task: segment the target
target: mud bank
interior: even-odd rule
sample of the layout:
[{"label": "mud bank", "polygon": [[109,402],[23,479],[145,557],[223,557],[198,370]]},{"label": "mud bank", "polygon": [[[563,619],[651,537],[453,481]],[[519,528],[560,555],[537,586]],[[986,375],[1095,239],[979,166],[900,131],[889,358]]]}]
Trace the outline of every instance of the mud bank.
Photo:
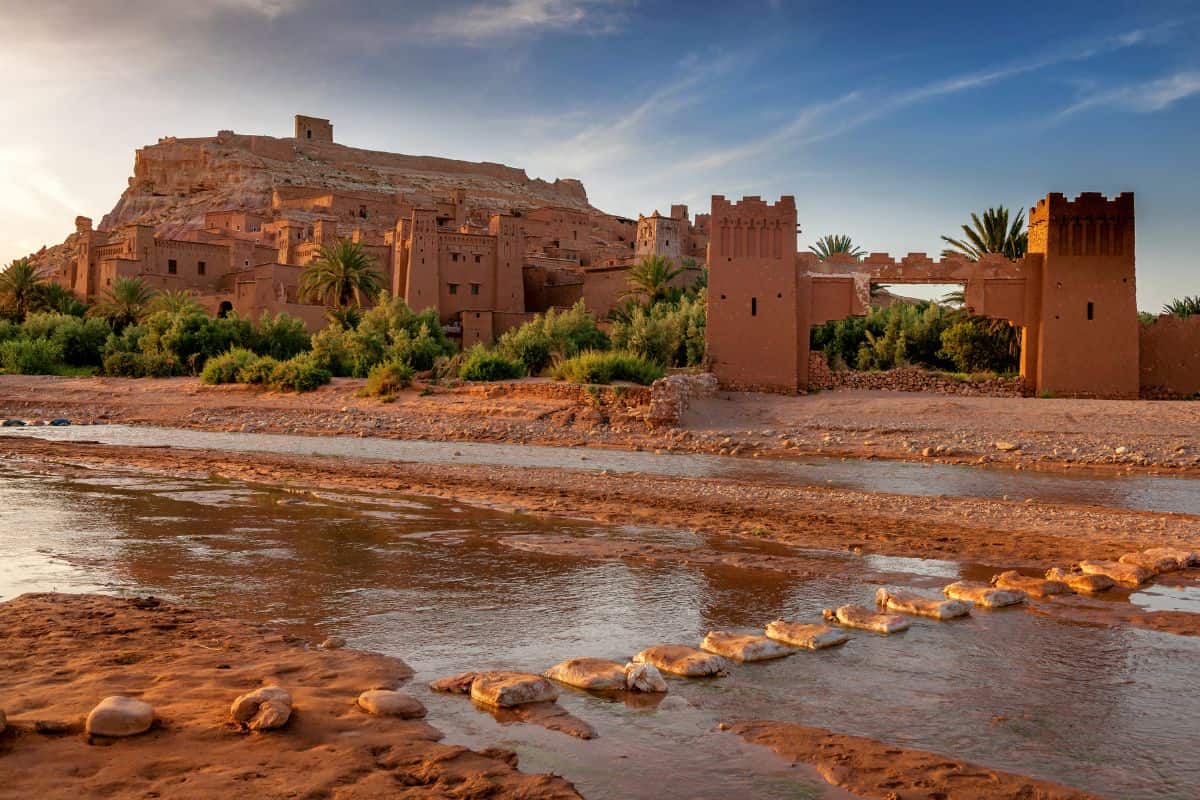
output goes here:
[{"label": "mud bank", "polygon": [[[0,797],[77,798],[83,796],[202,798],[238,796],[372,798],[410,793],[422,796],[521,798],[578,798],[571,784],[556,776],[523,774],[514,769],[515,755],[501,750],[479,752],[439,743],[441,733],[425,721],[371,716],[356,708],[355,699],[364,689],[398,686],[412,674],[399,659],[348,650],[319,650],[262,627],[241,625],[169,604],[90,595],[34,594],[0,604],[0,696],[9,724],[0,737],[0,769],[5,775]],[[245,734],[228,720],[232,699],[265,683],[284,685],[293,695],[296,709],[286,727],[270,732]],[[89,737],[84,731],[84,717],[101,698],[118,694],[138,698],[154,706],[157,720],[149,732],[124,739]]]},{"label": "mud bank", "polygon": [[728,393],[695,402],[676,429],[658,429],[645,423],[646,411],[627,397],[616,403],[602,393],[582,404],[577,392],[550,391],[559,387],[533,381],[403,393],[396,402],[387,404],[355,396],[363,381],[343,379],[306,395],[269,393],[242,386],[207,387],[192,378],[153,380],[0,376],[0,417],[48,419],[62,416],[81,422],[119,422],[223,430],[604,447],[788,458],[815,454],[957,463],[992,463],[1016,468],[1200,475],[1200,402],[1116,401],[973,397],[870,391],[840,391],[801,396]]},{"label": "mud bank", "polygon": [[730,730],[747,741],[765,746],[784,758],[813,765],[827,782],[870,800],[927,800],[931,798],[969,798],[973,800],[1012,800],[1017,797],[1032,800],[1100,800],[1097,796],[1049,782],[990,769],[936,753],[893,746],[872,739],[835,733],[825,729],[770,721],[751,721],[732,724]]}]

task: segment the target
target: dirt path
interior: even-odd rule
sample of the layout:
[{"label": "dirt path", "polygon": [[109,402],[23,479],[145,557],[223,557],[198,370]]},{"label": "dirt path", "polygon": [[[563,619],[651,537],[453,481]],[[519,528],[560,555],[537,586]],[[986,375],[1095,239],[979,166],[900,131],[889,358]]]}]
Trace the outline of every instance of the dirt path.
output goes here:
[{"label": "dirt path", "polygon": [[[220,797],[319,797],[356,798],[403,797],[579,798],[571,784],[555,776],[522,774],[514,768],[515,754],[504,751],[478,752],[439,743],[442,735],[426,721],[370,716],[355,708],[355,698],[366,689],[401,685],[412,673],[400,660],[351,650],[317,650],[257,626],[244,626],[179,607],[91,595],[31,594],[0,604],[0,695],[9,722],[0,738],[0,798],[160,797],[209,799]],[[139,698],[153,705],[159,722],[147,733],[125,739],[89,738],[82,725],[89,710],[103,698],[116,693]],[[277,683],[292,692],[295,710],[285,729],[263,733],[242,733],[228,719],[233,699],[266,683]]]},{"label": "dirt path", "polygon": [[42,420],[63,416],[78,422],[117,422],[229,430],[607,447],[762,456],[842,455],[962,463],[993,463],[1045,470],[1079,469],[1130,472],[1168,472],[1200,475],[1200,402],[1060,400],[974,397],[888,392],[836,391],[803,396],[727,393],[695,402],[677,429],[654,429],[645,423],[644,390],[624,389],[625,399],[609,402],[567,385],[537,380],[404,392],[394,404],[356,397],[362,382],[344,378],[306,395],[267,393],[243,386],[208,387],[191,378],[151,380],[0,375],[0,417]]}]

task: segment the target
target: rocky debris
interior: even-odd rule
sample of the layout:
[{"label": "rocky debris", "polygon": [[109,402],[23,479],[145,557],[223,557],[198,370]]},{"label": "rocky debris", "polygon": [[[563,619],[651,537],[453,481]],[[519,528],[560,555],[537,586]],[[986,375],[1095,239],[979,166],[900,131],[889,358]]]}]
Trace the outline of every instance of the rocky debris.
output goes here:
[{"label": "rocky debris", "polygon": [[112,737],[125,737],[141,734],[150,729],[155,719],[154,709],[149,703],[133,698],[122,696],[110,696],[103,700],[93,708],[86,719],[85,728],[88,734],[95,736]]},{"label": "rocky debris", "polygon": [[751,662],[775,659],[791,655],[793,650],[766,636],[739,634],[722,631],[710,631],[701,642],[701,649],[742,662]]},{"label": "rocky debris", "polygon": [[852,638],[843,631],[821,624],[805,624],[778,619],[769,623],[765,629],[766,636],[793,646],[816,650],[823,649],[843,644]]},{"label": "rocky debris", "polygon": [[478,673],[471,684],[470,696],[473,701],[490,707],[509,708],[531,703],[551,702],[557,699],[558,691],[550,681],[539,675],[529,673],[502,671]]},{"label": "rocky debris", "polygon": [[1176,571],[1180,568],[1180,560],[1176,555],[1162,553],[1134,552],[1121,555],[1118,560],[1121,563],[1141,567],[1153,575]]},{"label": "rocky debris", "polygon": [[704,677],[725,675],[728,671],[728,663],[723,657],[684,645],[672,644],[662,644],[645,648],[634,656],[632,661],[639,664],[650,664],[662,672],[685,677]]},{"label": "rocky debris", "polygon": [[861,605],[847,604],[834,609],[827,608],[823,610],[823,616],[827,621],[836,623],[845,627],[870,631],[887,635],[908,630],[911,625],[911,621],[899,615],[876,613]]},{"label": "rocky debris", "polygon": [[278,686],[265,686],[238,697],[231,706],[230,714],[234,721],[250,730],[261,731],[277,729],[286,725],[290,718],[293,710],[291,693]]},{"label": "rocky debris", "polygon": [[337,636],[330,636],[323,641],[319,646],[320,649],[327,650],[334,650],[344,648],[347,643],[343,637]]},{"label": "rocky debris", "polygon": [[1109,577],[1098,574],[1086,574],[1079,572],[1072,572],[1056,567],[1048,570],[1045,575],[1048,580],[1062,582],[1072,591],[1083,594],[1094,594],[1109,590],[1114,586],[1114,581]]},{"label": "rocky debris", "polygon": [[677,426],[683,414],[688,408],[693,399],[714,396],[718,387],[716,376],[711,373],[702,373],[697,375],[683,374],[668,375],[653,382],[650,388],[650,404],[646,419],[650,424],[658,426]]},{"label": "rocky debris", "polygon": [[428,712],[422,703],[412,696],[402,692],[391,690],[376,689],[366,691],[360,694],[356,702],[357,706],[368,713],[374,715],[398,717],[402,719],[415,719],[425,717]]},{"label": "rocky debris", "polygon": [[881,371],[831,370],[822,352],[810,352],[809,371],[809,390],[875,390],[905,392],[927,392],[971,396],[1016,397],[1027,396],[1030,392],[1021,377],[992,376],[977,378],[962,378],[955,375],[913,367],[903,367]]},{"label": "rocky debris", "polygon": [[1079,562],[1078,567],[1085,574],[1101,575],[1110,578],[1114,583],[1133,588],[1139,587],[1153,576],[1151,572],[1143,567],[1133,564],[1109,561],[1099,561],[1085,560]]},{"label": "rocky debris", "polygon": [[914,592],[901,589],[880,588],[876,591],[876,604],[885,609],[900,613],[927,617],[940,620],[946,620],[965,616],[970,613],[971,605],[960,600],[945,600],[938,598],[930,598]]},{"label": "rocky debris", "polygon": [[1023,575],[1013,570],[1009,570],[994,576],[991,580],[992,585],[1000,589],[1022,591],[1032,597],[1044,599],[1045,598],[1070,592],[1070,588],[1068,584],[1060,580],[1034,577]]},{"label": "rocky debris", "polygon": [[1001,440],[995,442],[994,445],[995,449],[1002,452],[1012,452],[1020,450],[1020,445],[1016,443]]},{"label": "rocky debris", "polygon": [[1027,597],[1024,591],[996,588],[986,583],[963,580],[944,586],[943,593],[948,597],[973,603],[977,606],[985,608],[997,608],[1024,603]]}]

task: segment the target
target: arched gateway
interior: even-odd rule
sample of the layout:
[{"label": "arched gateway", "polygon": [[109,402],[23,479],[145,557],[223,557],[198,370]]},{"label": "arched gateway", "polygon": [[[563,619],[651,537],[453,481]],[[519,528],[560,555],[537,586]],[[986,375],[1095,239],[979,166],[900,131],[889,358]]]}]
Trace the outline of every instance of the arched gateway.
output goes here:
[{"label": "arched gateway", "polygon": [[1069,202],[1062,194],[1050,194],[1029,211],[1029,254],[1016,262],[992,255],[975,262],[960,258],[933,260],[918,252],[898,260],[875,252],[862,262],[836,258],[820,263],[813,254],[797,252],[795,200],[789,195],[772,204],[752,196],[735,203],[714,195],[710,225],[707,351],[715,374],[724,386],[803,392],[808,386],[809,338],[812,326],[867,312],[870,284],[963,284],[967,309],[978,315],[1006,320],[1022,329],[1021,375],[1034,391],[1062,396],[1137,397],[1139,390],[1139,342],[1134,273],[1134,194],[1126,192],[1111,200],[1097,193],[1086,193]]}]

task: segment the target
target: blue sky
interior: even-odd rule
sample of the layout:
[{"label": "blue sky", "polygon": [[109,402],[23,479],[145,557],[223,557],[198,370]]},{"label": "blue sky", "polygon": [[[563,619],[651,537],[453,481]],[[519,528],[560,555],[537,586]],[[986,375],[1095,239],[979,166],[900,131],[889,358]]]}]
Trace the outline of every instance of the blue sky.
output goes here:
[{"label": "blue sky", "polygon": [[77,213],[98,218],[113,205],[131,171],[133,150],[164,135],[212,135],[219,129],[288,136],[294,112],[333,118],[337,140],[363,147],[509,163],[540,177],[579,177],[601,209],[630,216],[681,201],[704,211],[712,194],[796,195],[804,246],[823,233],[845,233],[873,252],[940,251],[939,234],[954,233],[971,211],[999,204],[1024,208],[1049,191],[1137,192],[1139,307],[1152,311],[1177,294],[1200,294],[1200,265],[1192,235],[1200,210],[1200,5],[1194,2],[1059,2],[1037,6],[965,3],[652,2],[648,0],[440,0],[436,2],[277,0],[0,1],[0,20],[9,34],[0,54],[6,89],[0,116],[0,263],[66,237]]}]

